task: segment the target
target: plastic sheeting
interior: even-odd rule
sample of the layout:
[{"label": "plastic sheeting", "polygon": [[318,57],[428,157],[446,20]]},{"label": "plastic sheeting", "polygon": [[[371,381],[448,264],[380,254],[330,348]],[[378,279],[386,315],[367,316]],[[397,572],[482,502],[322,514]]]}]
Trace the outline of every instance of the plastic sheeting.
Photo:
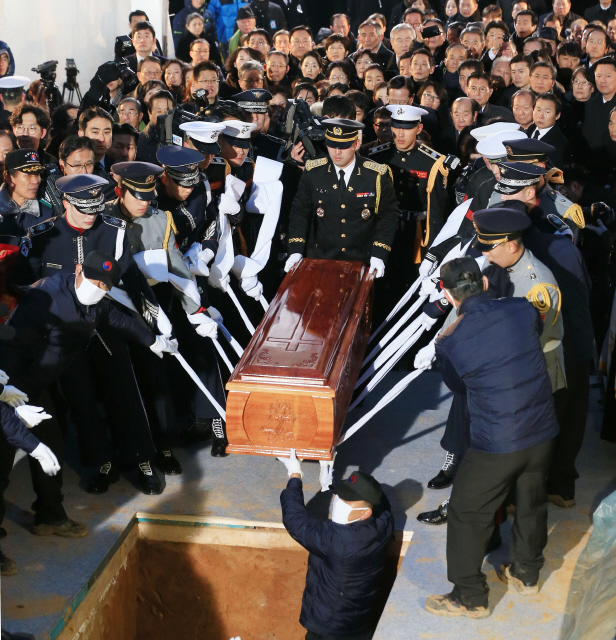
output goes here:
[{"label": "plastic sheeting", "polygon": [[589,538],[586,548],[582,551],[573,574],[560,640],[611,640],[616,638],[616,491],[601,502],[593,516],[593,530]]},{"label": "plastic sheeting", "polygon": [[145,11],[154,27],[162,47],[167,42],[173,52],[167,0],[21,0],[17,1],[3,0],[0,4],[0,39],[5,40],[14,54],[16,65],[15,74],[27,76],[33,81],[41,77],[30,69],[48,60],[59,60],[56,83],[61,91],[65,78],[65,68],[66,58],[74,58],[80,72],[77,79],[83,95],[88,90],[90,81],[101,64],[114,58],[114,46],[116,35],[127,35],[129,30],[128,17],[130,12],[137,9]]}]

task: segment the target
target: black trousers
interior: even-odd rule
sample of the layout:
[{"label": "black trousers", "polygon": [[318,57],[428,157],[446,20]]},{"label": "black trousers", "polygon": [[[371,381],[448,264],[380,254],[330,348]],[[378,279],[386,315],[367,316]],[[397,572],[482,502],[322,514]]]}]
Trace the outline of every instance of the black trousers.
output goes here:
[{"label": "black trousers", "polygon": [[358,636],[346,636],[343,638],[339,636],[337,637],[327,635],[327,636],[315,633],[308,630],[304,640],[371,640],[374,634],[372,632]]},{"label": "black trousers", "polygon": [[525,581],[535,583],[544,562],[543,550],[547,542],[547,495],[545,489],[545,478],[548,469],[553,443],[553,439],[523,450],[511,453],[484,453],[471,448],[466,454],[457,473],[448,507],[447,532],[447,554],[448,580],[454,584],[454,596],[465,606],[488,606],[488,588],[485,575],[481,570],[487,546],[494,527],[494,514],[513,488],[515,495],[515,514],[510,547],[510,561],[515,564],[516,575]]},{"label": "black trousers", "polygon": [[554,394],[555,405],[560,431],[555,441],[552,460],[548,475],[548,493],[560,495],[566,499],[573,498],[575,494],[575,481],[579,476],[575,467],[575,461],[583,443],[588,410],[590,363],[569,363],[565,362],[565,370],[567,381],[567,387],[558,391]]},{"label": "black trousers", "polygon": [[466,393],[462,394],[454,393],[447,420],[444,434],[440,443],[442,448],[447,451],[463,457],[470,445],[470,418],[468,414],[468,409]]}]

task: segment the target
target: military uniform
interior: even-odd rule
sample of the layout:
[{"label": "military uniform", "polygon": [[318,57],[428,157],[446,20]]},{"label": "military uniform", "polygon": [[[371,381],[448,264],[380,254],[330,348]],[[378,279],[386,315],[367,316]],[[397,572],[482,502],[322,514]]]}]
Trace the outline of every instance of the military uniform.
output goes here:
[{"label": "military uniform", "polygon": [[371,256],[387,261],[393,244],[398,216],[397,204],[390,169],[386,166],[356,155],[354,170],[347,186],[340,189],[337,168],[329,158],[307,161],[290,214],[288,247],[290,253],[300,253],[312,258],[318,258],[369,262]]}]

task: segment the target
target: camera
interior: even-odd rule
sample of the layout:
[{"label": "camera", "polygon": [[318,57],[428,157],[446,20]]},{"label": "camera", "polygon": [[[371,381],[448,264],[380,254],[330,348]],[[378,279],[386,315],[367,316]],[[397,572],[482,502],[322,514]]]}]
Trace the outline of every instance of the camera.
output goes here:
[{"label": "camera", "polygon": [[154,131],[154,137],[157,141],[158,148],[172,145],[183,146],[184,136],[184,132],[180,129],[180,125],[187,122],[191,122],[203,119],[196,115],[179,107],[175,107],[165,115],[158,116]]},{"label": "camera", "polygon": [[434,37],[441,35],[441,31],[438,25],[433,25],[435,26],[430,26],[423,29],[422,31],[422,35],[423,39]]},{"label": "camera", "polygon": [[598,221],[601,221],[604,225],[608,227],[614,223],[616,216],[615,212],[610,206],[603,202],[596,202],[589,207],[585,207],[582,209],[586,223],[592,225],[596,225]]},{"label": "camera", "polygon": [[79,72],[74,59],[67,58],[65,70],[66,70],[66,84],[70,89],[74,90],[77,85],[77,76]]},{"label": "camera", "polygon": [[58,62],[57,60],[50,60],[35,67],[31,70],[39,74],[40,74],[42,83],[49,82],[54,83],[56,79],[56,74]]},{"label": "camera", "polygon": [[130,55],[134,54],[136,52],[132,42],[131,38],[127,36],[118,36],[115,41],[114,50],[114,54],[116,59],[123,58]]},{"label": "camera", "polygon": [[459,158],[452,154],[448,154],[444,161],[444,166],[453,171],[455,171],[459,167],[461,162]]},{"label": "camera", "polygon": [[127,94],[135,90],[139,84],[139,80],[136,73],[130,68],[126,59],[124,58],[114,60],[119,76],[123,83],[124,89],[124,93]]},{"label": "camera", "polygon": [[303,100],[298,99],[289,102],[283,120],[284,124],[283,138],[287,140],[286,148],[282,155],[286,159],[292,147],[299,142],[302,142],[308,158],[313,159],[318,155],[314,143],[323,142],[325,139],[325,130],[321,123],[322,119],[312,114],[309,105]]},{"label": "camera", "polygon": [[45,91],[46,103],[50,113],[52,113],[62,102],[62,98],[59,89],[55,83],[57,72],[58,60],[51,60],[41,64],[31,69],[33,71],[41,76],[41,82]]}]

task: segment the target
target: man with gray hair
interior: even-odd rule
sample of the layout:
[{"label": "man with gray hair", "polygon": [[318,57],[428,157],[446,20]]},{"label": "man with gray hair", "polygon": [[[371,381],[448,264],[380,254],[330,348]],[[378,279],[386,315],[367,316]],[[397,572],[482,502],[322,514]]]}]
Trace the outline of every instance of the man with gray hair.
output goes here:
[{"label": "man with gray hair", "polygon": [[241,65],[238,74],[238,82],[243,92],[244,91],[260,88],[263,88],[264,84],[264,69],[262,64],[254,60],[250,60]]},{"label": "man with gray hair", "polygon": [[392,55],[392,51],[386,48],[382,43],[383,29],[379,23],[373,20],[366,20],[359,26],[358,35],[358,39],[360,47],[356,53],[352,57],[353,63],[361,52],[369,51],[377,55],[382,66],[386,66]]},{"label": "man with gray hair", "polygon": [[415,32],[411,25],[403,23],[393,27],[390,33],[390,40],[393,51],[393,53],[388,60],[385,69],[397,72],[400,57],[411,49],[415,40]]},{"label": "man with gray hair", "polygon": [[483,30],[478,27],[471,26],[464,29],[461,34],[460,37],[461,44],[466,48],[471,59],[480,59],[484,50],[485,38]]}]

